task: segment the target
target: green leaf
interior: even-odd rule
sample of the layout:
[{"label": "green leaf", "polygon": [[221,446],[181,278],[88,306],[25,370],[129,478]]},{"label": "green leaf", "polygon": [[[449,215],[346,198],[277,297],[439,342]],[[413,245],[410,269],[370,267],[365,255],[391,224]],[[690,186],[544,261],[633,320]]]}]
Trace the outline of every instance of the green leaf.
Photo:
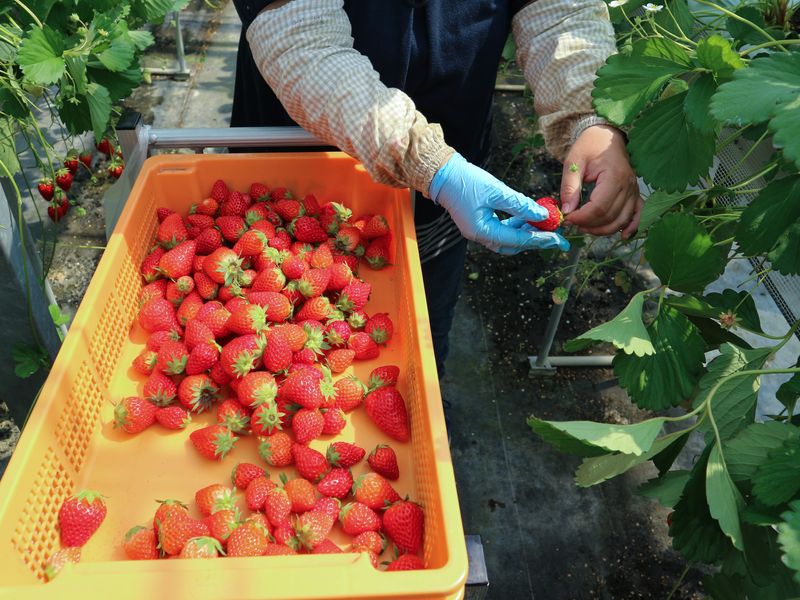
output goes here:
[{"label": "green leaf", "polygon": [[[727,343],[720,347],[721,354],[708,364],[706,373],[699,382],[699,390],[693,405],[698,406],[707,399],[711,390],[719,383],[719,386],[711,402],[711,411],[722,440],[729,439],[753,421],[755,404],[760,386],[760,377],[755,375],[737,376],[720,383],[727,377],[741,371],[761,369],[772,352],[772,348],[743,349]],[[705,427],[710,430],[710,423],[705,423]]]},{"label": "green leaf", "polygon": [[610,453],[606,449],[587,443],[572,436],[555,427],[551,423],[531,416],[527,421],[528,426],[546,442],[563,452],[565,452],[582,457],[589,457],[598,456]]},{"label": "green leaf", "polygon": [[718,521],[721,529],[730,539],[735,548],[743,551],[744,547],[742,539],[741,525],[739,519],[739,511],[744,508],[744,500],[731,479],[724,462],[719,446],[715,444],[711,450],[706,471],[706,491],[709,510],[712,517]]},{"label": "green leaf", "polygon": [[[20,171],[17,152],[14,139],[16,131],[9,119],[0,117],[0,163],[4,164],[12,175]],[[5,171],[1,168],[2,176],[5,176]]]},{"label": "green leaf", "polygon": [[515,59],[516,53],[516,47],[513,36],[509,34],[505,42],[501,55],[504,61],[511,61]]},{"label": "green leaf", "polygon": [[716,350],[718,346],[724,343],[731,343],[743,348],[751,348],[752,346],[747,342],[727,329],[720,326],[718,322],[712,319],[688,315],[688,319],[695,326],[706,343],[706,351]]},{"label": "green leaf", "polygon": [[683,449],[689,438],[688,434],[677,438],[659,452],[655,453],[652,458],[652,462],[658,470],[660,476],[668,472]]},{"label": "green leaf", "polygon": [[[688,5],[687,0],[666,0],[663,4],[666,8],[656,14],[654,19],[656,23],[668,31],[673,33],[678,36],[685,35],[692,38],[694,19]],[[681,49],[685,56],[686,53]],[[626,3],[625,8],[628,8]]]},{"label": "green leaf", "polygon": [[[690,69],[688,61],[681,63],[676,60],[685,54],[681,49],[674,50],[674,44],[661,37],[637,42],[633,45],[634,51],[631,56],[619,55],[611,55],[604,66],[599,69],[592,93],[595,108],[599,115],[618,125],[629,125],[643,108],[659,94],[663,86],[672,78]],[[671,59],[661,57],[669,52]]]},{"label": "green leaf", "polygon": [[654,355],[640,357],[618,353],[614,358],[613,367],[621,385],[628,393],[636,404],[642,408],[659,410],[679,405],[690,396],[703,367],[705,343],[695,327],[690,323],[686,317],[670,307],[662,306],[660,313],[647,329],[656,351]]},{"label": "green leaf", "polygon": [[45,350],[40,346],[32,346],[20,343],[16,343],[12,348],[11,355],[15,363],[14,373],[20,378],[26,378],[31,376],[39,370],[48,366],[48,356]]},{"label": "green leaf", "polygon": [[166,15],[173,10],[174,0],[131,0],[131,12],[132,22],[136,24],[141,24],[148,23],[157,24],[161,23]]},{"label": "green leaf", "polygon": [[101,139],[109,128],[112,105],[111,99],[108,91],[105,87],[93,82],[88,85],[86,97],[89,110],[92,127],[96,139]]},{"label": "green leaf", "polygon": [[[765,41],[762,35],[755,30],[749,25],[729,16],[726,20],[725,28],[734,39],[746,44],[757,44]],[[756,6],[746,5],[737,9],[735,13],[759,27],[764,28],[765,26],[764,18],[760,10]]]},{"label": "green leaf", "polygon": [[631,56],[636,57],[641,57],[639,56],[662,58],[678,65],[687,70],[691,70],[694,66],[686,50],[671,40],[665,37],[652,37],[644,40],[637,41],[632,47]]},{"label": "green leaf", "polygon": [[767,460],[758,467],[753,478],[753,492],[760,501],[769,506],[776,506],[791,499],[800,489],[800,437],[794,436],[783,442],[781,446],[771,449],[767,455]]},{"label": "green leaf", "polygon": [[687,186],[696,184],[709,170],[713,161],[716,145],[716,136],[711,132],[702,132],[690,123],[684,109],[684,105],[688,91],[659,101],[644,110],[634,124],[630,132],[628,147],[633,165],[638,174],[650,185],[668,192],[678,192],[684,190]]},{"label": "green leaf", "polygon": [[81,94],[86,94],[88,82],[86,72],[86,58],[83,56],[78,56],[76,57],[70,57],[66,58],[66,67],[71,79],[76,93]]},{"label": "green leaf", "polygon": [[715,133],[717,128],[717,123],[710,111],[710,105],[711,99],[717,88],[717,85],[712,74],[703,74],[691,85],[684,101],[684,110],[688,123],[702,133]]},{"label": "green leaf", "polygon": [[50,304],[48,307],[48,311],[55,326],[59,326],[67,324],[69,321],[69,316],[62,314],[58,305],[56,304]]},{"label": "green leaf", "polygon": [[690,472],[685,470],[678,470],[674,471],[670,471],[659,477],[651,479],[638,487],[637,493],[643,496],[656,500],[665,507],[670,508],[674,507],[680,499],[684,489],[689,480]]},{"label": "green leaf", "polygon": [[696,54],[698,62],[712,72],[717,79],[726,79],[732,76],[735,70],[745,67],[745,63],[735,50],[731,47],[730,42],[718,34],[714,34],[701,40],[696,49]]},{"label": "green leaf", "polygon": [[593,343],[602,341],[611,343],[617,348],[622,350],[626,353],[641,356],[653,354],[655,351],[642,320],[642,309],[645,296],[643,291],[633,297],[627,306],[610,321],[596,327],[567,342],[563,348],[568,352],[573,352],[588,346]]},{"label": "green leaf", "polygon": [[603,453],[612,452],[620,452],[640,456],[650,449],[662,428],[665,418],[656,418],[629,425],[619,425],[582,421],[560,422],[544,421],[531,416],[527,422],[534,430],[548,442],[553,443],[550,438],[556,436],[560,438],[564,436],[592,447],[601,449]]},{"label": "green leaf", "polygon": [[22,92],[17,92],[9,87],[4,87],[0,86],[0,112],[4,113],[9,116],[19,118],[24,118],[29,114],[28,109],[19,96]]},{"label": "green leaf", "polygon": [[800,274],[800,221],[793,224],[786,230],[782,233],[773,249],[767,255],[773,269],[784,275],[795,275]]},{"label": "green leaf", "polygon": [[[777,400],[783,404],[791,414],[794,414],[794,408],[800,395],[800,373],[795,373],[790,379],[781,384],[776,393]],[[800,359],[799,357],[795,367],[800,367]]]},{"label": "green leaf", "polygon": [[668,193],[660,190],[656,190],[648,196],[644,203],[641,215],[639,229],[641,231],[646,231],[674,206],[687,198],[691,197],[694,193]]},{"label": "green leaf", "polygon": [[786,104],[779,110],[769,124],[769,128],[773,133],[773,145],[783,150],[784,158],[793,162],[796,167],[800,169],[800,95],[794,101]]},{"label": "green leaf", "polygon": [[726,556],[732,548],[729,538],[722,532],[718,523],[710,514],[706,496],[706,472],[711,448],[707,446],[694,465],[680,499],[675,505],[670,530],[674,549],[678,551],[690,562],[714,563]]},{"label": "green leaf", "polygon": [[743,483],[753,478],[758,468],[767,461],[767,455],[769,451],[780,447],[787,440],[800,437],[800,430],[789,424],[772,421],[763,423],[752,423],[723,444],[724,452],[729,472],[733,480],[738,483]]},{"label": "green leaf", "polygon": [[795,572],[794,577],[795,581],[800,582],[800,499],[790,503],[789,510],[782,515],[783,521],[778,527],[778,539],[782,552],[782,560],[784,564]]},{"label": "green leaf", "polygon": [[760,320],[752,295],[745,291],[737,292],[731,289],[726,289],[719,293],[710,293],[701,297],[689,294],[678,296],[667,296],[664,301],[686,315],[711,318],[718,320],[723,313],[730,311],[734,313],[739,326],[754,332],[762,332]]},{"label": "green leaf", "polygon": [[720,248],[715,246],[711,237],[692,214],[674,213],[665,216],[656,224],[650,228],[645,245],[645,255],[654,271],[662,283],[675,290],[684,292],[701,291],[710,283],[719,277],[726,265],[726,255]]},{"label": "green leaf", "polygon": [[155,41],[154,37],[151,32],[144,30],[136,30],[132,31],[129,31],[129,36],[138,51],[142,51],[153,45]]},{"label": "green leaf", "polygon": [[42,28],[33,27],[29,30],[28,34],[23,40],[17,54],[17,63],[21,68],[27,79],[34,83],[45,85],[53,84],[63,75],[66,65],[63,57],[64,47],[62,36],[46,25]]},{"label": "green leaf", "polygon": [[754,256],[771,250],[783,233],[800,218],[800,176],[793,175],[771,181],[759,194],[742,213],[736,233],[736,240],[739,244],[739,250],[747,256]]},{"label": "green leaf", "polygon": [[118,72],[127,69],[133,60],[135,47],[132,41],[121,35],[111,39],[110,44],[100,52],[95,54],[97,58],[109,71]]},{"label": "green leaf", "polygon": [[112,101],[117,101],[128,97],[131,93],[142,81],[142,72],[137,58],[135,59],[131,68],[121,72],[113,73],[104,69],[89,67],[88,74],[90,80],[105,87],[108,91]]}]

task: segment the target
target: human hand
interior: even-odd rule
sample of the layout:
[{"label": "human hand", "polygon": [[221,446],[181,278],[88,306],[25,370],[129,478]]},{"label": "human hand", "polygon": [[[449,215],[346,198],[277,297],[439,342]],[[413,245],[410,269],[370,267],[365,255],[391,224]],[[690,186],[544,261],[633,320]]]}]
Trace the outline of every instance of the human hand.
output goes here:
[{"label": "human hand", "polygon": [[[525,221],[541,221],[547,217],[547,210],[539,206],[531,199],[513,190],[487,172],[468,162],[456,152],[436,173],[430,185],[429,194],[434,201],[446,209],[465,238],[475,241],[500,254],[512,255],[526,250],[556,248],[563,250],[569,249],[569,243],[561,236],[553,232],[543,232],[523,226]],[[501,221],[494,210],[501,210],[522,219]]]},{"label": "human hand", "polygon": [[[594,125],[583,131],[573,145],[565,158],[561,189],[561,202],[566,221],[575,224],[583,232],[595,235],[607,235],[620,231],[623,239],[627,239],[637,231],[643,205],[635,174],[631,168],[623,134],[618,129],[606,125]],[[578,209],[582,182],[592,182],[596,184],[586,204]]]}]

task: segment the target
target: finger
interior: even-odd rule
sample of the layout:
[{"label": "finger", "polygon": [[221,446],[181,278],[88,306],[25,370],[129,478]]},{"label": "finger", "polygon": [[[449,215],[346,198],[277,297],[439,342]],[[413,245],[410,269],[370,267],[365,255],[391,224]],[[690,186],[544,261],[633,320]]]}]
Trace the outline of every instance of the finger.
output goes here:
[{"label": "finger", "polygon": [[569,242],[560,235],[553,232],[535,232],[530,232],[530,239],[522,246],[499,246],[493,250],[499,254],[508,256],[517,254],[521,252],[532,250],[539,250],[558,249],[562,251],[568,251],[570,247]]},{"label": "finger", "polygon": [[610,223],[613,219],[612,209],[620,194],[623,190],[623,184],[611,176],[601,174],[597,180],[597,184],[586,204],[566,217],[568,221],[584,228],[596,228]]},{"label": "finger", "polygon": [[508,226],[504,224],[493,214],[481,221],[476,229],[476,235],[475,240],[491,249],[496,251],[500,247],[523,247],[531,239],[531,233],[518,228]]},{"label": "finger", "polygon": [[560,194],[562,206],[562,213],[567,214],[573,212],[579,207],[581,191],[581,187],[583,182],[583,170],[580,164],[571,160],[568,155],[563,167]]},{"label": "finger", "polygon": [[630,189],[624,189],[617,198],[609,212],[617,215],[611,223],[596,228],[598,232],[597,235],[607,235],[622,231],[623,228],[627,226],[631,219],[636,206],[636,198]]},{"label": "finger", "polygon": [[637,197],[633,214],[630,222],[624,229],[622,233],[622,238],[626,240],[631,236],[635,234],[638,229],[639,224],[643,207],[643,201],[640,195],[637,194]]},{"label": "finger", "polygon": [[527,218],[516,216],[511,217],[501,221],[501,223],[507,226],[520,229],[521,228],[525,229],[533,226],[530,226]]},{"label": "finger", "polygon": [[535,203],[535,201],[516,191],[502,184],[502,191],[489,201],[492,208],[506,212],[512,215],[523,217],[527,220],[534,221],[540,221],[546,219],[548,215],[548,210]]}]

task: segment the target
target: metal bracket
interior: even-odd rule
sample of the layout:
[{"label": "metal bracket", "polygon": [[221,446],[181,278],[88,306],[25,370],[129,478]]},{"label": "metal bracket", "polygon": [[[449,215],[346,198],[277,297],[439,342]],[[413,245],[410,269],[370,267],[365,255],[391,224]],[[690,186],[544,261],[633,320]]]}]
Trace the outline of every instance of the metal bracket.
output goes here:
[{"label": "metal bracket", "polygon": [[489,582],[482,543],[480,535],[465,535],[468,557],[468,574],[465,593],[464,600],[484,600],[488,594]]},{"label": "metal bracket", "polygon": [[177,80],[185,80],[189,78],[190,72],[186,64],[185,53],[180,20],[180,11],[174,12],[174,19],[176,31],[176,39],[177,69],[161,68],[147,68],[146,70],[149,74],[159,76],[166,76],[171,77]]}]

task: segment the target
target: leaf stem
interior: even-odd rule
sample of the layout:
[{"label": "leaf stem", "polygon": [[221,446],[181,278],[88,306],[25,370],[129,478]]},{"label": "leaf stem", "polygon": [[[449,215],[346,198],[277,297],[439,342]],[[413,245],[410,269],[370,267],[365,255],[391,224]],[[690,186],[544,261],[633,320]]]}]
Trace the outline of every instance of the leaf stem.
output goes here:
[{"label": "leaf stem", "polygon": [[800,44],[800,39],[786,39],[782,40],[776,40],[749,47],[741,52],[740,51],[740,56],[744,57],[749,54],[764,48],[772,47],[777,45],[788,44]]},{"label": "leaf stem", "polygon": [[43,24],[41,20],[37,16],[34,12],[33,12],[20,0],[14,0],[14,2],[24,10],[34,21],[38,26],[38,27],[43,28]]},{"label": "leaf stem", "polygon": [[753,28],[753,29],[772,42],[776,42],[784,50],[785,50],[776,39],[763,29],[751,21],[724,7],[705,0],[695,0],[700,4],[707,6],[724,14],[733,19],[741,22]]}]

